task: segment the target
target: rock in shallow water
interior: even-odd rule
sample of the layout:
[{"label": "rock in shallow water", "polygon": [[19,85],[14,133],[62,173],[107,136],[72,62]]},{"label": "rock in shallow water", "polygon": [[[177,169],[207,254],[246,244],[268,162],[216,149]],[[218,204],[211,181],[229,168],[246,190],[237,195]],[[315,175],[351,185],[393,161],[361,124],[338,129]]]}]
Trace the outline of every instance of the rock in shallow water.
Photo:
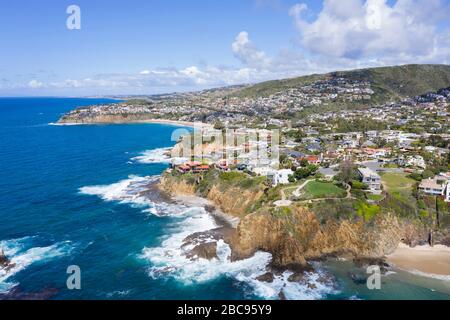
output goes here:
[{"label": "rock in shallow water", "polygon": [[390,265],[382,258],[373,258],[361,257],[357,257],[353,259],[353,261],[354,265],[360,268],[366,268],[369,266],[379,266],[380,268],[381,273],[384,274],[390,269]]},{"label": "rock in shallow water", "polygon": [[274,281],[274,277],[273,273],[269,272],[266,273],[256,278],[258,281],[272,283]]},{"label": "rock in shallow water", "polygon": [[204,243],[200,244],[195,247],[188,253],[187,253],[186,257],[194,260],[200,258],[211,260],[215,258],[217,259],[217,243],[215,242],[211,242],[207,243]]},{"label": "rock in shallow water", "polygon": [[6,268],[7,267],[10,265],[10,261],[9,260],[4,253],[3,249],[0,249],[0,267]]},{"label": "rock in shallow water", "polygon": [[50,299],[55,296],[58,292],[58,290],[54,288],[47,288],[42,290],[38,292],[26,292],[22,291],[19,287],[16,286],[8,292],[6,293],[0,293],[0,300],[46,300]]},{"label": "rock in shallow water", "polygon": [[305,277],[304,273],[300,272],[296,272],[289,276],[288,281],[291,282],[300,282],[304,281],[304,277]]}]

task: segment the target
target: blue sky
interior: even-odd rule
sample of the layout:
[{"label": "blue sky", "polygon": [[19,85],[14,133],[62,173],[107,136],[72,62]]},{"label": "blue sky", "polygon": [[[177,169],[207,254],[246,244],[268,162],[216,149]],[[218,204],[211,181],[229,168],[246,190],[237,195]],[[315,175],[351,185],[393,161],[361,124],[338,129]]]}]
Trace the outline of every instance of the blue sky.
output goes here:
[{"label": "blue sky", "polygon": [[[21,0],[9,1],[1,0],[0,21],[0,96],[38,95],[148,94],[192,90],[342,69],[410,63],[450,63],[450,2],[446,0],[327,0],[323,1],[259,0],[146,0],[115,1],[95,0],[49,0],[33,1]],[[74,4],[81,8],[81,30],[70,30],[66,28],[67,7]]]}]

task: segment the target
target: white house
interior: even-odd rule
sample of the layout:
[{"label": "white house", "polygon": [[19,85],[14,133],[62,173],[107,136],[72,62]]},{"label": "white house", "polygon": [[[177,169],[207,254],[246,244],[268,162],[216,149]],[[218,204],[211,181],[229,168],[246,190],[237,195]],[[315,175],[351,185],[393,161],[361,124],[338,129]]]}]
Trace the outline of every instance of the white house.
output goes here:
[{"label": "white house", "polygon": [[377,173],[372,170],[368,168],[358,168],[359,173],[361,177],[362,182],[367,185],[368,185],[370,192],[375,193],[380,193],[381,191],[381,178]]},{"label": "white house", "polygon": [[272,183],[275,187],[276,186],[280,184],[289,184],[289,176],[295,175],[294,174],[294,172],[290,169],[282,169],[274,172],[274,174],[272,178]]},{"label": "white house", "polygon": [[422,180],[422,181],[419,186],[419,190],[422,192],[426,194],[433,195],[443,195],[444,191],[444,187],[445,188],[447,184],[444,184],[443,181],[435,177],[436,178],[430,178]]},{"label": "white house", "polygon": [[413,155],[415,156],[407,156],[405,159],[402,155],[398,160],[398,164],[402,166],[412,167],[416,167],[424,169],[426,169],[426,163],[422,156],[418,155]]},{"label": "white house", "polygon": [[270,167],[256,167],[258,168],[253,168],[252,171],[257,175],[266,177],[271,181],[274,186],[276,186],[280,184],[289,184],[289,176],[294,174],[293,170],[288,169],[276,170]]}]

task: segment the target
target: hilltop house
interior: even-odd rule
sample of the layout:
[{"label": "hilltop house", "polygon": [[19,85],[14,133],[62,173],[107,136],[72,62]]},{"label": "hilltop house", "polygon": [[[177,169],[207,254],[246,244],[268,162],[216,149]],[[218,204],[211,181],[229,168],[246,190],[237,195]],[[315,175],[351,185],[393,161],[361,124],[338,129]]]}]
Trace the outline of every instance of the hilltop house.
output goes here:
[{"label": "hilltop house", "polygon": [[358,171],[360,175],[361,179],[361,181],[369,187],[370,192],[377,194],[377,193],[381,193],[381,178],[377,173],[372,170],[368,168],[359,168]]},{"label": "hilltop house", "polygon": [[258,167],[251,170],[257,175],[266,177],[271,182],[273,186],[276,186],[280,184],[289,184],[289,176],[294,175],[294,172],[290,169],[286,169],[276,170],[270,167]]},{"label": "hilltop house", "polygon": [[435,178],[430,178],[422,180],[419,186],[419,191],[429,195],[434,195],[438,196],[444,194],[444,190],[448,184],[444,180],[444,179],[437,177],[433,177]]},{"label": "hilltop house", "polygon": [[283,170],[278,170],[273,172],[272,181],[273,186],[276,186],[280,184],[289,184],[289,177],[295,174],[294,173],[291,169],[281,169]]}]

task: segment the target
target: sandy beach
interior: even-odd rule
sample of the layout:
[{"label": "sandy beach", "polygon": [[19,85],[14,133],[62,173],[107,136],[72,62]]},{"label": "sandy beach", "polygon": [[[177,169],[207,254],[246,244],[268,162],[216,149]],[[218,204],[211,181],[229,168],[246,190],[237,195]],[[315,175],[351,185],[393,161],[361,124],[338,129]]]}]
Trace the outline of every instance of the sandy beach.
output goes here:
[{"label": "sandy beach", "polygon": [[401,244],[393,254],[387,256],[387,261],[391,264],[403,270],[427,276],[441,278],[450,280],[450,247],[438,245],[433,247],[427,246],[418,246],[414,248]]}]

